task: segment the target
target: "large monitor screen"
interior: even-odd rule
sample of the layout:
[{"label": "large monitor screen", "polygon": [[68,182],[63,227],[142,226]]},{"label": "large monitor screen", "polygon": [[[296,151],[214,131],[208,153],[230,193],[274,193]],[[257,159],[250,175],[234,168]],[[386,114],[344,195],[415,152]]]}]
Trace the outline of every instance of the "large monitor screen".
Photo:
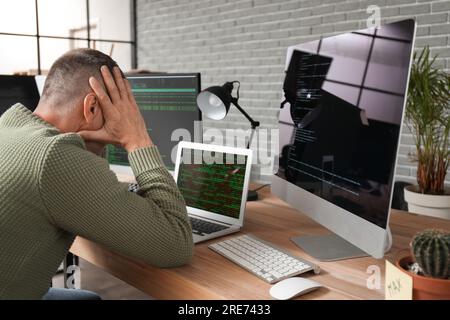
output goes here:
[{"label": "large monitor screen", "polygon": [[20,76],[4,75],[0,75],[0,115],[8,109],[13,105],[17,103],[21,103],[22,104],[31,110],[34,111],[39,101],[40,97],[37,85],[34,76]]},{"label": "large monitor screen", "polygon": [[278,176],[336,205],[381,227],[386,227],[390,203],[397,149],[402,121],[414,33],[414,21],[406,20],[383,26],[322,39],[297,46],[289,53],[284,86],[285,101],[281,105],[279,121],[280,131],[280,156]]},{"label": "large monitor screen", "polygon": [[[146,123],[149,134],[152,140],[159,150],[166,166],[170,171],[175,167],[174,149],[180,140],[185,139],[189,141],[201,142],[201,130],[195,130],[196,122],[201,121],[201,114],[196,101],[197,95],[200,90],[200,74],[195,73],[193,74],[155,74],[127,76],[127,78],[130,82],[134,96]],[[127,152],[123,149],[112,145],[108,145],[107,150],[107,158],[110,164],[127,166],[129,165]]]}]

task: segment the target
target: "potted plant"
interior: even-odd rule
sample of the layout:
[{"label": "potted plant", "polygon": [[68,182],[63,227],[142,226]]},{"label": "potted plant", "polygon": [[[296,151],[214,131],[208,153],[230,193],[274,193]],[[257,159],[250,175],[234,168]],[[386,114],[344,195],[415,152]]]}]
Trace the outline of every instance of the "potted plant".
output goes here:
[{"label": "potted plant", "polygon": [[397,268],[410,275],[413,279],[413,299],[422,300],[450,300],[450,233],[445,231],[433,229],[429,229],[415,235],[411,243],[411,250],[412,256],[406,256],[396,261]]},{"label": "potted plant", "polygon": [[408,204],[408,211],[444,218],[450,219],[450,192],[445,186],[445,179],[449,164],[450,151],[449,146],[450,120],[450,74],[434,68],[433,65],[436,58],[430,59],[430,48],[426,47],[419,55],[414,54],[414,62],[411,70],[408,97],[405,114],[406,120],[414,139],[415,147],[415,152],[410,155],[412,159],[418,163],[417,170],[417,186],[409,186],[405,188],[405,200]]}]

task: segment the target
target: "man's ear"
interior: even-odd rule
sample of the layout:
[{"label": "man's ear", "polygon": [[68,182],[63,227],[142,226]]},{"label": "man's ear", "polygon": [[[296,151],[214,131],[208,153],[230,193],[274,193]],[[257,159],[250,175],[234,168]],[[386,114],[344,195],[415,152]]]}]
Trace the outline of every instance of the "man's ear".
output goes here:
[{"label": "man's ear", "polygon": [[83,113],[86,123],[90,123],[94,121],[95,115],[99,110],[98,101],[97,103],[98,99],[94,93],[90,93],[85,96],[83,104]]},{"label": "man's ear", "polygon": [[92,125],[96,126],[100,123],[98,122],[103,122],[103,117],[102,113],[97,96],[93,93],[90,93],[85,96],[83,104],[83,113],[85,120],[86,123]]}]

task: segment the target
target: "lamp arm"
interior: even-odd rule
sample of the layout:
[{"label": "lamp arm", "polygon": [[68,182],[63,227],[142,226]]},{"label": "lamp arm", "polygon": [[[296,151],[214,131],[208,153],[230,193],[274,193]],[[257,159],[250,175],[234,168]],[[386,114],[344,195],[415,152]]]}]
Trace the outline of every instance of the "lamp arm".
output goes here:
[{"label": "lamp arm", "polygon": [[251,124],[251,134],[247,144],[247,149],[249,149],[255,132],[256,128],[260,126],[260,122],[258,121],[253,120],[253,119],[238,103],[238,99],[234,97],[232,97],[231,102],[247,119]]},{"label": "lamp arm", "polygon": [[253,130],[260,126],[260,122],[258,121],[253,120],[249,114],[238,104],[238,99],[237,99],[233,97],[231,100],[231,102],[247,119],[251,124]]}]

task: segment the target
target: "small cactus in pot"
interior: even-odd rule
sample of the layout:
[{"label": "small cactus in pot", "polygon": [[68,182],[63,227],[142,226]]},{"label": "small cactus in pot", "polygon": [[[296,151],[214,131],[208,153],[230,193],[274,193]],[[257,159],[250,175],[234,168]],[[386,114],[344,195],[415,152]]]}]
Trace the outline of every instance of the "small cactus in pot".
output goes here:
[{"label": "small cactus in pot", "polygon": [[432,229],[428,229],[417,234],[416,234],[411,243],[411,250],[416,262],[420,268],[420,270],[425,276],[440,279],[450,279],[450,233],[442,230]]}]

